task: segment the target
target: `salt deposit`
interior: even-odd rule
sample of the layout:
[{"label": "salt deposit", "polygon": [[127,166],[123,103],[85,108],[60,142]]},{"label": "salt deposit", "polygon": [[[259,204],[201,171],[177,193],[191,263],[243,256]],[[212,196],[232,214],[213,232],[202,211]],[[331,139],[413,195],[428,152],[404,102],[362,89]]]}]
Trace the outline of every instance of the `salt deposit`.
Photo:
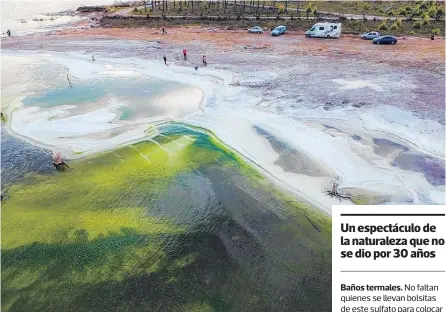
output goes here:
[{"label": "salt deposit", "polygon": [[384,91],[384,88],[370,81],[358,80],[351,80],[337,79],[333,79],[333,83],[334,82],[341,85],[340,90],[344,90],[355,89],[364,88],[368,87],[376,91],[380,92]]},{"label": "salt deposit", "polygon": [[[234,85],[234,76],[232,72],[207,68],[196,71],[192,68],[171,65],[167,67],[161,62],[142,61],[136,58],[110,59],[102,57],[92,63],[90,56],[78,54],[63,55],[56,53],[50,56],[42,55],[31,57],[38,61],[56,63],[67,70],[76,79],[82,80],[105,76],[129,79],[139,76],[148,76],[185,85],[183,89],[175,90],[153,99],[154,106],[165,107],[163,115],[129,121],[119,120],[115,109],[125,106],[125,103],[110,103],[101,108],[85,114],[70,116],[70,107],[59,106],[51,108],[23,108],[17,111],[6,110],[12,116],[10,127],[13,133],[43,146],[60,148],[69,158],[110,149],[149,137],[157,132],[146,133],[150,124],[154,125],[170,120],[174,120],[209,129],[222,141],[245,157],[274,181],[297,194],[314,205],[330,213],[330,207],[339,201],[323,194],[321,189],[337,176],[340,182],[339,190],[364,196],[379,197],[391,202],[434,203],[444,203],[444,186],[432,186],[421,173],[401,169],[390,162],[391,156],[384,157],[375,153],[373,139],[377,137],[405,145],[411,151],[444,159],[444,136],[443,125],[435,121],[423,120],[394,106],[366,106],[356,109],[349,107],[341,107],[331,110],[329,114],[323,109],[302,105],[291,113],[275,114],[276,106],[271,109],[252,91],[244,87]],[[267,140],[256,132],[254,127],[260,127],[285,144],[311,160],[325,172],[325,176],[313,176],[284,170],[277,162],[279,155]],[[345,89],[370,88],[377,92],[385,89],[385,81],[357,81],[334,79],[334,83]],[[261,85],[263,77],[260,70],[258,74],[252,73],[245,80]],[[120,135],[107,137],[101,134],[121,129]]]}]

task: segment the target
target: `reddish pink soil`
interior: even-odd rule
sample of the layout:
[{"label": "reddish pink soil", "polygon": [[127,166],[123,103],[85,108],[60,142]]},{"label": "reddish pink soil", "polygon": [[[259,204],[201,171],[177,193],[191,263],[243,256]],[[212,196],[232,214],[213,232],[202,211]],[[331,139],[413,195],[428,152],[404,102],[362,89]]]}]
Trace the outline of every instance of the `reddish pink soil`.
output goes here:
[{"label": "reddish pink soil", "polygon": [[[444,67],[445,53],[445,43],[444,38],[437,37],[435,41],[428,38],[408,37],[400,37],[397,45],[373,45],[371,41],[358,39],[359,36],[343,35],[341,39],[311,39],[305,38],[302,32],[295,32],[291,31],[280,37],[273,37],[267,32],[261,35],[251,34],[241,30],[225,30],[206,28],[196,26],[190,27],[185,26],[180,28],[166,28],[168,35],[163,35],[160,29],[146,28],[107,28],[73,29],[60,31],[55,35],[49,36],[73,40],[92,39],[114,39],[158,40],[162,43],[171,42],[176,44],[187,43],[191,41],[200,41],[216,45],[221,52],[229,52],[240,49],[240,46],[263,46],[271,53],[308,56],[310,55],[331,57],[347,59],[352,57],[400,66],[423,67]],[[17,44],[24,40],[29,40],[29,36],[15,39],[3,40],[2,45],[6,47]],[[42,35],[35,35],[30,37],[36,41],[47,40],[48,36]],[[81,24],[77,26],[86,26]]]}]

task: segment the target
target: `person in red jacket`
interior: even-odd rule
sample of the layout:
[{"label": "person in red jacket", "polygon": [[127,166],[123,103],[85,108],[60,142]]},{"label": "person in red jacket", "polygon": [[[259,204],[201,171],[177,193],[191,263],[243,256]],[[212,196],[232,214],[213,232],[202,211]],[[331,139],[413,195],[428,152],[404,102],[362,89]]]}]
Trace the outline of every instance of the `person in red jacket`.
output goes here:
[{"label": "person in red jacket", "polygon": [[185,62],[187,59],[187,53],[186,49],[183,49],[183,54]]},{"label": "person in red jacket", "polygon": [[54,151],[53,154],[53,164],[57,171],[60,171],[65,169],[65,167],[69,168],[69,166],[64,162],[63,157],[60,151]]}]

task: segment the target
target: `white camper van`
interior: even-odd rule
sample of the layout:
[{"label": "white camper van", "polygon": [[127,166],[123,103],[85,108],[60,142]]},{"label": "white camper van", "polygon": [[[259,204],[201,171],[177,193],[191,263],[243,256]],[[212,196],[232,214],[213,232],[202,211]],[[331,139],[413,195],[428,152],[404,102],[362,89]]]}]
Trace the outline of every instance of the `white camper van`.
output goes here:
[{"label": "white camper van", "polygon": [[341,34],[341,23],[332,23],[327,22],[323,23],[317,23],[313,25],[311,29],[306,31],[305,33],[306,37],[332,38],[339,38]]}]

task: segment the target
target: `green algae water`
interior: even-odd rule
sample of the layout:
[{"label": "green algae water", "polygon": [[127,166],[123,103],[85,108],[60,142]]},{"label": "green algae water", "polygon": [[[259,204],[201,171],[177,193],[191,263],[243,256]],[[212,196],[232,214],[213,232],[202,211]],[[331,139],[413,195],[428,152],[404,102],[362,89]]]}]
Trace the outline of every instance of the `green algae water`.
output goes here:
[{"label": "green algae water", "polygon": [[174,123],[160,127],[160,134],[153,139],[110,152],[69,163],[72,168],[64,172],[40,174],[33,170],[7,186],[7,198],[2,204],[2,311],[266,311],[329,311],[331,307],[331,219],[280,192],[238,156],[230,151],[209,133]]}]

